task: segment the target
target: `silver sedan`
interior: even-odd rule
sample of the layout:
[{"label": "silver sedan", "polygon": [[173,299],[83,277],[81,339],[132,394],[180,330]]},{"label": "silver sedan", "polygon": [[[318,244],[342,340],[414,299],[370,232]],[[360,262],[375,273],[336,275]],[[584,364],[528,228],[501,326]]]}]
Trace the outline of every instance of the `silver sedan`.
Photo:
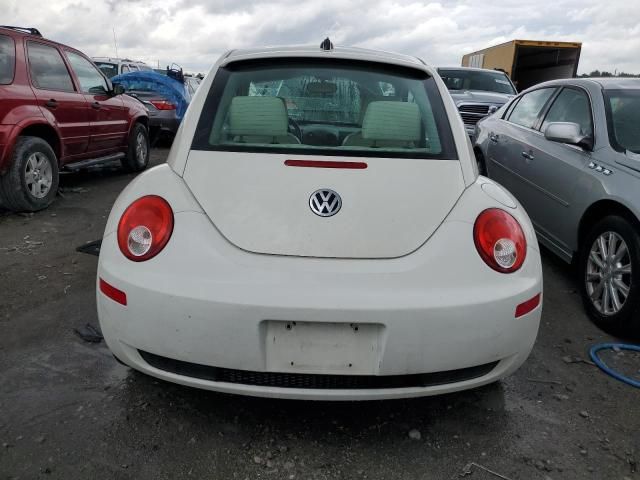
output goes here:
[{"label": "silver sedan", "polygon": [[567,79],[540,84],[524,92],[493,115],[478,123],[474,148],[480,170],[507,188],[522,203],[532,220],[540,242],[565,261],[575,263],[579,270],[581,290],[587,312],[597,325],[614,333],[637,334],[640,330],[640,79]]}]

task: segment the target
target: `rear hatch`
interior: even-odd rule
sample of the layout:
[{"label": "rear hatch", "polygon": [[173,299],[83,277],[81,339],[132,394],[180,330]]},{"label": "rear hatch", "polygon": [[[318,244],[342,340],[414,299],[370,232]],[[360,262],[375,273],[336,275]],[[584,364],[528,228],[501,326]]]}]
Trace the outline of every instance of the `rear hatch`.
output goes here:
[{"label": "rear hatch", "polygon": [[234,64],[219,71],[203,110],[184,173],[184,179],[204,210],[223,236],[239,248],[256,253],[312,257],[349,258],[391,258],[405,255],[419,248],[441,224],[464,190],[464,182],[444,108],[435,83],[424,71],[356,62],[284,60],[267,64],[251,63]]}]

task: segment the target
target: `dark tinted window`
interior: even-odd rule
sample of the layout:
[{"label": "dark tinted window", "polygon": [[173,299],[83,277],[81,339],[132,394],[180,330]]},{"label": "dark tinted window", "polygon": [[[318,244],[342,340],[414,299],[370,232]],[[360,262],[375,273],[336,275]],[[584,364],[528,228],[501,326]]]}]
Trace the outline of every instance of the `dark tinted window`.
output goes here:
[{"label": "dark tinted window", "polygon": [[67,56],[75,73],[79,80],[82,91],[86,93],[92,93],[96,94],[105,93],[107,90],[107,84],[104,78],[98,69],[93,64],[83,57],[72,52],[67,52]]},{"label": "dark tinted window", "polygon": [[628,150],[634,153],[640,154],[640,90],[632,89],[625,90],[605,90],[605,109],[607,116],[610,142],[613,148],[620,151]]},{"label": "dark tinted window", "polygon": [[518,103],[513,109],[508,119],[510,122],[529,128],[533,128],[540,113],[546,103],[554,92],[555,88],[545,88],[530,92],[522,96]]},{"label": "dark tinted window", "polygon": [[72,80],[61,55],[56,48],[43,44],[32,42],[28,42],[28,51],[29,65],[32,82],[36,88],[49,90],[74,91]]},{"label": "dark tinted window", "polygon": [[[202,112],[193,146],[197,150],[281,152],[304,154],[456,159],[456,155],[446,114],[434,79],[422,71],[361,62],[294,60],[287,59],[267,62],[243,62],[219,69]],[[381,89],[381,82],[387,86],[387,96]]]},{"label": "dark tinted window", "polygon": [[0,35],[0,84],[10,84],[13,80],[15,68],[15,45],[13,39],[4,35]]},{"label": "dark tinted window", "polygon": [[544,132],[549,123],[556,122],[571,122],[580,125],[582,135],[593,135],[593,128],[590,104],[589,98],[584,91],[576,89],[565,88],[554,101],[547,114],[540,131]]}]

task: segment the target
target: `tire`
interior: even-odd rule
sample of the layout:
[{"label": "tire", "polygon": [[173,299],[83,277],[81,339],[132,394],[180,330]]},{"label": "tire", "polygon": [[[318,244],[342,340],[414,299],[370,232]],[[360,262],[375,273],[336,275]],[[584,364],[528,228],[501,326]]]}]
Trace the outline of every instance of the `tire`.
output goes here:
[{"label": "tire", "polygon": [[[640,330],[640,233],[636,226],[621,216],[613,215],[602,219],[595,224],[582,243],[579,258],[579,275],[580,288],[585,308],[589,316],[596,325],[607,332],[624,336],[637,336]],[[604,245],[607,260],[603,262],[601,239]],[[614,247],[611,249],[610,238],[614,238]],[[614,250],[613,259],[608,250]]]},{"label": "tire", "polygon": [[137,122],[132,128],[129,136],[127,153],[125,157],[122,161],[122,165],[125,170],[129,172],[139,172],[143,170],[148,166],[150,153],[150,142],[147,128],[141,123]]},{"label": "tire", "polygon": [[54,200],[58,189],[59,177],[58,159],[50,145],[44,140],[38,137],[22,136],[16,140],[10,162],[9,170],[0,179],[0,196],[2,205],[12,211],[21,212],[34,212],[48,207]]}]

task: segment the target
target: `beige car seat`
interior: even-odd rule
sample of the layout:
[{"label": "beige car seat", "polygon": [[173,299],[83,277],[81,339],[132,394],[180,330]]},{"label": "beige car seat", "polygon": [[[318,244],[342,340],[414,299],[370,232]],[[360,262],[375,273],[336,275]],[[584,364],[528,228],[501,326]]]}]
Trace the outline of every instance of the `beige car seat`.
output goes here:
[{"label": "beige car seat", "polygon": [[228,132],[231,136],[234,143],[290,144],[300,144],[299,138],[288,132],[288,117],[285,103],[282,98],[265,96],[237,96],[232,99],[229,111],[229,125]]},{"label": "beige car seat", "polygon": [[416,143],[420,141],[421,122],[419,109],[417,104],[397,101],[373,101],[368,106],[362,122],[362,130],[347,136],[343,142],[343,146],[353,146],[391,148],[415,148]]}]

